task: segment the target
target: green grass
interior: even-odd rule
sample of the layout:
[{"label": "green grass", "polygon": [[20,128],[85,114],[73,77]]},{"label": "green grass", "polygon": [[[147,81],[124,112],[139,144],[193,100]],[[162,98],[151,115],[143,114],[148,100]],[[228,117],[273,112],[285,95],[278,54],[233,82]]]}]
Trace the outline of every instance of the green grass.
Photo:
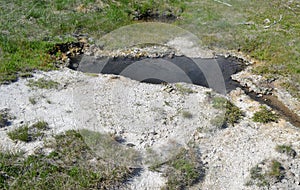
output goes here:
[{"label": "green grass", "polygon": [[221,109],[226,108],[227,104],[228,104],[228,100],[226,98],[220,97],[213,97],[212,102],[214,108]]},{"label": "green grass", "polygon": [[[53,69],[53,58],[46,53],[57,43],[77,40],[69,34],[78,33],[86,33],[90,36],[98,39],[109,32],[126,25],[136,23],[132,18],[135,11],[145,13],[150,10],[157,10],[161,13],[171,10],[181,18],[172,25],[176,25],[196,35],[200,40],[200,45],[215,49],[220,49],[240,51],[251,56],[263,64],[255,65],[254,72],[266,76],[282,76],[286,79],[281,84],[295,96],[299,98],[300,84],[299,50],[300,44],[300,24],[296,21],[300,19],[299,1],[283,1],[279,0],[265,1],[261,0],[247,1],[230,1],[231,7],[218,2],[209,0],[197,1],[192,0],[186,1],[179,0],[137,1],[130,0],[104,1],[84,0],[58,0],[54,1],[46,0],[41,1],[31,0],[23,1],[17,0],[7,1],[0,1],[1,18],[0,33],[1,62],[0,71],[0,82],[16,81],[20,73],[31,71],[36,69],[43,70]],[[267,17],[273,24],[268,28],[264,27],[271,24],[263,23]],[[142,35],[135,38],[144,39],[148,37]]]},{"label": "green grass", "polygon": [[44,121],[38,121],[30,126],[28,125],[23,125],[19,127],[14,130],[8,132],[7,134],[11,140],[19,140],[25,142],[30,142],[40,139],[44,136],[44,132],[49,129],[48,127],[48,123]]},{"label": "green grass", "polygon": [[263,173],[262,168],[257,165],[253,167],[250,170],[250,176],[251,180],[246,183],[247,186],[250,186],[255,184],[256,186],[261,187],[269,186],[269,184],[268,179],[267,179],[265,174]]},{"label": "green grass", "polygon": [[55,58],[47,53],[58,43],[63,43],[78,40],[71,35],[77,33],[83,33],[88,34],[96,39],[113,30],[126,25],[133,23],[132,14],[137,10],[157,9],[164,10],[170,7],[176,7],[177,4],[182,4],[181,1],[150,1],[142,1],[138,2],[129,0],[113,1],[77,0],[57,0],[53,1],[47,0],[40,1],[32,0],[22,1],[18,0],[6,1],[0,1],[0,10],[1,14],[0,37],[1,60],[0,71],[0,83],[7,83],[15,81],[23,73],[27,73],[36,70],[46,70],[55,69],[54,64]]},{"label": "green grass", "polygon": [[[47,143],[47,148],[52,148],[52,152],[49,154],[40,153],[39,155],[33,155],[26,157],[22,154],[0,153],[0,188],[3,189],[114,189],[122,186],[123,181],[124,182],[133,175],[135,171],[128,166],[126,162],[114,162],[115,157],[103,158],[107,155],[97,155],[92,148],[85,143],[84,138],[78,131],[68,131],[64,134],[55,136],[53,141]],[[128,148],[121,145],[101,144],[102,140],[97,138],[100,137],[106,139],[110,137],[102,134],[99,136],[95,135],[95,132],[85,131],[84,135],[88,134],[99,140],[98,146],[110,149],[119,148],[114,152],[117,156],[120,150],[124,151]]]},{"label": "green grass", "polygon": [[211,119],[215,121],[211,121],[214,125],[219,124],[223,124],[220,126],[224,126],[225,123],[234,126],[234,124],[239,122],[243,117],[244,113],[236,106],[228,100],[226,98],[220,97],[213,97],[212,100],[212,104],[214,108],[224,111],[224,118],[222,122],[221,120],[221,116],[217,116],[216,115],[217,119]]},{"label": "green grass", "polygon": [[14,130],[7,133],[7,135],[8,135],[10,139],[14,140],[18,140],[22,141],[27,142],[31,141],[31,138],[29,133],[29,129],[28,125],[25,125],[21,126]]},{"label": "green grass", "polygon": [[[215,1],[210,1],[206,0],[198,2],[193,1],[186,4],[185,12],[183,14],[183,20],[178,21],[178,25],[188,29],[199,37],[203,45],[217,49],[228,49],[242,52],[249,55],[263,64],[255,65],[254,72],[267,76],[269,75],[285,77],[288,88],[293,95],[299,98],[300,87],[299,83],[300,79],[299,71],[300,24],[296,21],[300,19],[300,10],[298,1],[291,2],[278,0],[266,1],[261,0],[247,1],[227,1],[233,6],[229,7]],[[263,22],[266,18],[270,19],[271,23],[277,22],[267,29],[263,28],[268,25]],[[280,21],[280,15],[282,15],[282,19]]]},{"label": "green grass", "polygon": [[261,106],[260,109],[260,111],[255,112],[252,119],[253,119],[253,121],[262,123],[277,122],[279,118],[277,114],[273,113],[272,112],[272,111],[267,109],[265,106]]},{"label": "green grass", "polygon": [[48,43],[40,41],[35,41],[29,42],[24,39],[20,40],[16,40],[12,37],[8,37],[0,35],[0,47],[4,52],[2,56],[0,68],[0,83],[7,83],[12,81],[16,81],[18,76],[24,77],[23,73],[27,73],[34,70],[44,70],[46,71],[50,69],[54,69],[54,65],[50,63],[53,61],[50,56],[47,52],[53,45],[53,43]]},{"label": "green grass", "polygon": [[276,160],[272,160],[271,165],[271,169],[269,173],[269,176],[276,178],[278,180],[282,179],[284,177],[284,173],[283,172],[284,168],[282,167],[281,163]]},{"label": "green grass", "polygon": [[49,127],[47,122],[43,121],[39,121],[35,123],[30,127],[35,128],[41,130],[47,130],[48,128]]},{"label": "green grass", "polygon": [[127,166],[128,167],[133,167],[133,168],[139,165],[141,157],[140,156],[138,152],[131,148],[127,148],[117,142],[117,137],[98,133],[96,133],[86,130],[81,130],[80,133],[82,136],[85,142],[96,154],[109,161],[110,161],[110,164],[114,165],[123,164]]}]

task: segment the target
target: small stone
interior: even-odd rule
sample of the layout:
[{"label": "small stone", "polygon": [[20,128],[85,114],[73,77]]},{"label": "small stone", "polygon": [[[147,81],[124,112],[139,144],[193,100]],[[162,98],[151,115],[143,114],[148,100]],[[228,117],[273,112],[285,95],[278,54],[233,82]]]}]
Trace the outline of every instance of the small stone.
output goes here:
[{"label": "small stone", "polygon": [[154,130],[151,130],[150,134],[155,135],[159,134],[153,129]]},{"label": "small stone", "polygon": [[269,24],[271,22],[270,19],[266,18],[264,21],[264,24]]},{"label": "small stone", "polygon": [[172,57],[173,59],[175,55],[174,54],[174,53],[172,53],[168,55],[168,58],[172,59]]},{"label": "small stone", "polygon": [[131,143],[127,143],[126,146],[131,147],[137,146],[135,144]]}]

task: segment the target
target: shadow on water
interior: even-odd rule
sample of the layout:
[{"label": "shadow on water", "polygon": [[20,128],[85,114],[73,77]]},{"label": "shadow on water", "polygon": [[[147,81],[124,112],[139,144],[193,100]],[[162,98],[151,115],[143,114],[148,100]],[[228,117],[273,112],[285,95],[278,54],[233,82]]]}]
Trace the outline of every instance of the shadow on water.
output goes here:
[{"label": "shadow on water", "polygon": [[82,55],[71,59],[71,62],[69,68],[83,72],[121,75],[138,81],[155,84],[183,82],[190,83],[210,88],[221,94],[226,94],[239,87],[248,95],[253,99],[261,103],[266,104],[275,110],[287,120],[297,127],[300,127],[300,121],[299,116],[290,110],[275,97],[271,95],[259,97],[256,93],[250,92],[247,88],[242,86],[236,81],[232,80],[231,75],[239,72],[246,68],[245,64],[236,58],[219,56],[215,58],[199,58],[193,59],[185,56],[181,56],[157,58],[128,58],[122,57],[110,58],[106,57],[98,58],[91,56]]},{"label": "shadow on water", "polygon": [[[211,88],[220,93],[225,94],[236,88],[238,84],[231,79],[231,75],[241,71],[246,67],[235,58],[226,58],[220,56],[214,59],[203,59],[199,58],[193,59],[183,56],[176,56],[172,58],[168,57],[158,58],[123,58],[125,57],[110,58],[104,57],[100,58],[96,58],[92,56],[82,56],[71,60],[70,69],[91,73],[113,74],[120,75],[136,80],[144,82],[158,84],[164,82],[170,83],[183,82],[190,83]],[[218,81],[217,84],[210,81]]]}]

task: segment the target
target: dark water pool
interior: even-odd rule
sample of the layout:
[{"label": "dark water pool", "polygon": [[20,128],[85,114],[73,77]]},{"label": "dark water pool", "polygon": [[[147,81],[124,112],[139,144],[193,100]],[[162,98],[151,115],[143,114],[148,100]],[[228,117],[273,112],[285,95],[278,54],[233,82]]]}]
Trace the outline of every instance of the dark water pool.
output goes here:
[{"label": "dark water pool", "polygon": [[176,56],[172,58],[168,57],[158,58],[139,58],[139,59],[119,57],[120,58],[110,58],[104,57],[100,58],[96,58],[92,56],[81,56],[71,61],[70,68],[83,72],[96,73],[121,75],[132,79],[144,82],[153,83],[155,84],[165,82],[169,83],[184,82],[191,83],[211,88],[220,93],[225,94],[239,86],[239,84],[231,79],[231,75],[241,71],[245,68],[245,65],[240,62],[236,59],[231,57],[227,58],[220,56],[213,59],[190,58],[183,56]]}]

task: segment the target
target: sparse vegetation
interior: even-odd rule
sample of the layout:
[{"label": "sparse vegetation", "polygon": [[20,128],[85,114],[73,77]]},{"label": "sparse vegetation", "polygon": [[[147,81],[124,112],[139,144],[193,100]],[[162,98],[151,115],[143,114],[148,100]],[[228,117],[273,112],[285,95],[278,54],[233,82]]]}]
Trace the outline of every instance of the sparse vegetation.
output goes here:
[{"label": "sparse vegetation", "polygon": [[43,137],[44,135],[44,131],[48,130],[48,123],[44,121],[39,121],[30,126],[26,124],[26,125],[21,126],[16,129],[11,131],[7,133],[11,140],[19,140],[25,142],[29,142],[34,141]]},{"label": "sparse vegetation", "polygon": [[[182,148],[173,156],[169,159],[165,161],[160,161],[156,159],[153,164],[149,168],[150,170],[155,171],[160,171],[166,176],[167,180],[166,186],[161,189],[184,189],[187,187],[191,186],[196,183],[201,181],[204,177],[205,173],[205,170],[200,158],[200,156],[196,149],[192,148],[186,149]],[[155,153],[149,153],[155,157]]]},{"label": "sparse vegetation", "polygon": [[[219,120],[222,125],[224,126],[224,122],[233,126],[234,126],[234,124],[239,122],[240,119],[242,119],[244,114],[243,113],[240,109],[228,100],[226,98],[220,97],[213,97],[212,102],[214,108],[223,110],[224,112],[224,117],[223,125],[221,120]],[[217,119],[221,119],[220,117]]]},{"label": "sparse vegetation", "polygon": [[18,140],[26,142],[28,142],[32,139],[31,138],[29,134],[29,129],[28,125],[24,125],[20,127],[19,127],[16,129],[7,133],[10,138],[10,139],[14,140]]},{"label": "sparse vegetation", "polygon": [[246,186],[247,185],[249,186],[253,185],[257,185],[258,187],[269,186],[269,183],[264,173],[262,173],[262,168],[257,165],[256,166],[250,169],[250,176],[252,181],[247,182]]},{"label": "sparse vegetation", "polygon": [[181,84],[177,84],[179,83],[175,84],[175,86],[177,90],[178,91],[183,94],[190,94],[196,92],[190,88],[186,87]]},{"label": "sparse vegetation", "polygon": [[[49,154],[40,153],[39,155],[33,155],[26,157],[22,154],[0,153],[0,188],[3,189],[84,189],[113,189],[120,188],[126,180],[135,174],[136,169],[130,167],[126,162],[118,160],[114,161],[115,157],[108,157],[105,155],[98,155],[93,149],[85,143],[84,139],[80,133],[75,131],[68,131],[64,134],[56,136],[54,141],[48,142],[47,147],[52,148],[52,152]],[[118,155],[119,151],[130,151],[129,149],[121,145],[107,144],[102,144],[103,140],[98,138],[98,137],[109,138],[105,135],[101,135],[94,139],[92,140],[100,147],[107,148],[115,151],[115,155]],[[95,132],[90,132],[92,137],[96,137]],[[125,158],[126,155],[123,155],[125,160],[130,158]],[[86,136],[87,131],[85,131]]]},{"label": "sparse vegetation", "polygon": [[49,128],[48,127],[48,123],[44,121],[39,121],[35,123],[30,127],[35,128],[41,130],[48,130]]},{"label": "sparse vegetation", "polygon": [[193,114],[190,112],[185,110],[181,112],[183,118],[185,118],[189,119],[193,118]]},{"label": "sparse vegetation", "polygon": [[296,152],[291,146],[287,145],[277,145],[275,149],[277,152],[285,154],[293,158],[298,154]]},{"label": "sparse vegetation", "polygon": [[33,74],[29,72],[23,72],[25,73],[20,73],[18,76],[22,78],[29,78],[33,77]]},{"label": "sparse vegetation", "polygon": [[10,110],[6,109],[2,109],[4,110],[0,110],[0,128],[2,128],[10,125],[10,121],[8,120],[12,119],[12,118],[8,112]]},{"label": "sparse vegetation", "polygon": [[299,24],[295,21],[300,19],[299,8],[299,1],[282,1],[278,0],[266,1],[225,1],[233,7],[228,7],[216,1],[209,1],[205,0],[195,4],[194,2],[186,3],[186,8],[182,16],[184,19],[179,21],[179,25],[187,26],[186,22],[190,26],[192,33],[196,34],[201,39],[203,44],[211,47],[239,50],[245,54],[249,55],[262,63],[255,65],[254,72],[263,75],[281,76],[287,79],[283,81],[289,84],[288,90],[293,93],[295,97],[300,97],[299,74],[299,61],[295,52],[299,52],[300,42],[299,34],[300,28]]},{"label": "sparse vegetation", "polygon": [[278,182],[276,181],[281,181],[284,177],[285,173],[284,172],[284,168],[283,168],[281,163],[276,160],[272,160],[270,161],[264,161],[250,169],[250,176],[251,180],[246,183],[247,186],[255,185],[259,187],[269,187],[271,183]]},{"label": "sparse vegetation", "polygon": [[43,78],[41,78],[37,80],[29,80],[28,84],[27,85],[32,88],[50,89],[57,89],[59,85],[59,83],[55,81],[51,80],[47,80]]},{"label": "sparse vegetation", "polygon": [[37,102],[35,97],[29,97],[29,102],[33,105],[35,105]]},{"label": "sparse vegetation", "polygon": [[220,97],[213,97],[212,102],[214,108],[221,109],[226,108],[228,101],[226,98]]},{"label": "sparse vegetation", "polygon": [[96,73],[83,73],[86,75],[92,77],[98,77],[100,75]]},{"label": "sparse vegetation", "polygon": [[[125,165],[130,168],[133,168],[138,167],[141,158],[138,152],[131,148],[125,147],[118,142],[120,138],[116,136],[112,136],[108,134],[101,134],[86,130],[82,130],[80,131],[79,131],[83,138],[85,142],[97,155],[106,160],[109,160],[110,164],[115,165],[121,164]],[[115,153],[117,152],[118,154]]]},{"label": "sparse vegetation", "polygon": [[196,150],[190,150],[182,149],[175,157],[169,160],[166,164],[168,167],[166,171],[167,182],[165,188],[162,189],[183,189],[196,183],[203,179],[205,172],[202,164],[198,157],[199,156],[197,152],[193,152]]},{"label": "sparse vegetation", "polygon": [[277,122],[279,118],[277,114],[273,113],[272,112],[272,111],[267,109],[265,106],[261,106],[259,111],[255,113],[254,112],[253,118],[252,118],[254,122],[266,123],[273,122]]},{"label": "sparse vegetation", "polygon": [[226,120],[224,115],[218,115],[216,116],[210,120],[210,123],[218,128],[223,129],[227,127],[227,125]]},{"label": "sparse vegetation", "polygon": [[281,163],[276,160],[272,160],[271,165],[271,171],[269,172],[269,176],[273,177],[280,181],[280,180],[284,178],[284,169],[281,164]]}]

